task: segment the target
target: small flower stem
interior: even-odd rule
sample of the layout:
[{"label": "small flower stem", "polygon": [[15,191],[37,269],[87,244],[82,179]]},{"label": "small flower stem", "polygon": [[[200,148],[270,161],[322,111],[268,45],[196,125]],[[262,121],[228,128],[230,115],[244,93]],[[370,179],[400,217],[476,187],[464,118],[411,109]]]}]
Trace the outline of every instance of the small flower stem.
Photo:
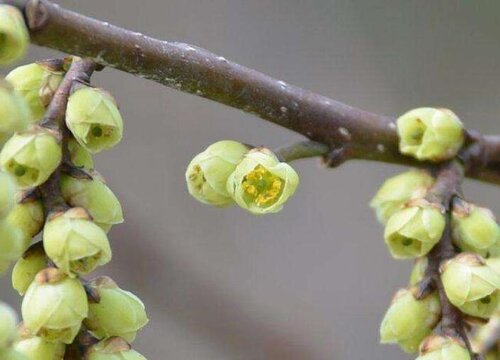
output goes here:
[{"label": "small flower stem", "polygon": [[[71,90],[75,82],[89,82],[91,76],[97,67],[96,63],[91,60],[87,59],[80,60],[74,59],[70,68],[56,92],[48,108],[44,119],[41,123],[41,126],[51,129],[57,133],[61,139],[63,151],[63,164],[69,161],[69,153],[67,144],[70,134],[65,124],[66,109]],[[67,210],[68,206],[62,195],[60,187],[60,179],[63,166],[62,164],[56,170],[47,181],[47,182],[40,186],[40,190],[46,214],[47,217],[52,213]]]},{"label": "small flower stem", "polygon": [[278,149],[274,151],[274,152],[280,160],[286,162],[290,162],[295,160],[314,157],[323,156],[327,155],[329,152],[329,147],[323,144],[312,141],[303,141],[287,146]]}]

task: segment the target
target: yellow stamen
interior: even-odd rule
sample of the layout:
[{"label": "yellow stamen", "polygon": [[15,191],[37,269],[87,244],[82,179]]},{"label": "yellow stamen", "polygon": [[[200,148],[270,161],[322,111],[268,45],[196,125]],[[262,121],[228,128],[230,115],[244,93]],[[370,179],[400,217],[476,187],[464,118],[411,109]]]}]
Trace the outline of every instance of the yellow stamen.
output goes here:
[{"label": "yellow stamen", "polygon": [[284,183],[284,180],[274,175],[261,165],[259,165],[245,177],[243,181],[242,186],[246,194],[257,206],[270,205],[278,198],[282,191]]}]

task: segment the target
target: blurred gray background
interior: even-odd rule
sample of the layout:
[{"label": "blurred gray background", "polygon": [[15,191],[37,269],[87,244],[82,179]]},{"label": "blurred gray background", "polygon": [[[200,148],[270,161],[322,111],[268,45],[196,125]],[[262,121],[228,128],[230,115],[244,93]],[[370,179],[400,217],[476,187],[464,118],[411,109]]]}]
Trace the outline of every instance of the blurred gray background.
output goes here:
[{"label": "blurred gray background", "polygon": [[[335,170],[323,170],[315,160],[296,162],[302,181],[299,191],[280,214],[256,218],[236,208],[217,210],[198,204],[187,195],[183,170],[194,155],[221,138],[275,147],[300,139],[297,135],[235,110],[110,69],[96,75],[94,82],[112,91],[119,100],[126,124],[125,139],[115,150],[97,156],[97,167],[123,202],[127,222],[111,231],[115,260],[100,272],[112,275],[121,286],[138,294],[147,305],[151,321],[134,346],[151,360],[276,360],[407,359],[396,347],[378,345],[378,326],[393,293],[406,284],[412,263],[391,260],[382,239],[382,232],[367,204],[383,179],[403,169],[378,163],[351,162]],[[139,0],[66,0],[59,4],[92,16],[164,39],[188,42],[206,48],[235,61],[295,84],[374,112],[395,115],[421,105],[443,105],[456,111],[469,127],[488,133],[499,132],[500,8],[499,1],[293,0]],[[499,191],[493,186],[470,182],[465,187],[468,196],[499,213]],[[10,289],[8,277],[0,280],[1,297],[15,305],[21,301]],[[55,56],[54,52],[33,47],[28,60]]]}]

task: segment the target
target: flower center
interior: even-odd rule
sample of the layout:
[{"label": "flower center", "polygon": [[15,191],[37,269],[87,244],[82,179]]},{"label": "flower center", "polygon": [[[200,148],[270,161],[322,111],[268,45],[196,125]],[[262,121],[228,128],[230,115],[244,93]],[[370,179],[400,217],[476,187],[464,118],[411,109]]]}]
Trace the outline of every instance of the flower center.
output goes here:
[{"label": "flower center", "polygon": [[17,177],[21,177],[25,175],[26,173],[26,168],[23,166],[19,165],[15,168],[14,172]]},{"label": "flower center", "polygon": [[480,300],[481,303],[484,304],[490,304],[491,302],[491,296],[487,296],[481,299]]},{"label": "flower center", "polygon": [[103,131],[101,127],[97,125],[93,127],[91,131],[93,136],[98,138],[102,136],[103,135]]},{"label": "flower center", "polygon": [[414,144],[421,144],[425,133],[426,128],[425,124],[418,118],[416,119],[417,123],[410,135],[411,142]]},{"label": "flower center", "polygon": [[193,186],[199,191],[201,191],[206,180],[203,173],[202,169],[199,165],[195,165],[192,169],[191,173],[189,175],[189,179]]},{"label": "flower center", "polygon": [[402,245],[406,247],[407,247],[413,244],[413,240],[409,238],[404,238],[402,241]]},{"label": "flower center", "polygon": [[280,196],[284,186],[284,180],[274,175],[261,165],[258,165],[254,170],[247,174],[242,182],[242,186],[246,197],[259,206],[272,205]]}]

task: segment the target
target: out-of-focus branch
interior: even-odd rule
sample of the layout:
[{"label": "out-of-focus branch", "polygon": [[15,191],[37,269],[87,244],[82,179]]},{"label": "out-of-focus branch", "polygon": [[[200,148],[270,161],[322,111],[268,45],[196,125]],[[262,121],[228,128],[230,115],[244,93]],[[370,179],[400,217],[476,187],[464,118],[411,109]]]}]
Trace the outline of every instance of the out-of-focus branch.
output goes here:
[{"label": "out-of-focus branch", "polygon": [[[362,159],[409,165],[419,165],[411,158],[400,154],[394,118],[366,112],[303,89],[288,84],[256,71],[229,61],[222,57],[200,48],[186,44],[158,40],[93,19],[62,8],[46,0],[3,0],[4,3],[16,6],[24,12],[31,34],[32,41],[36,44],[79,56],[91,58],[98,63],[149,79],[181,91],[194,94],[242,110],[299,133],[314,141],[328,146],[332,155],[329,164],[335,166],[349,159]],[[500,184],[500,136],[487,136],[477,142],[476,153],[481,155],[471,157],[466,175],[484,181]]]}]

